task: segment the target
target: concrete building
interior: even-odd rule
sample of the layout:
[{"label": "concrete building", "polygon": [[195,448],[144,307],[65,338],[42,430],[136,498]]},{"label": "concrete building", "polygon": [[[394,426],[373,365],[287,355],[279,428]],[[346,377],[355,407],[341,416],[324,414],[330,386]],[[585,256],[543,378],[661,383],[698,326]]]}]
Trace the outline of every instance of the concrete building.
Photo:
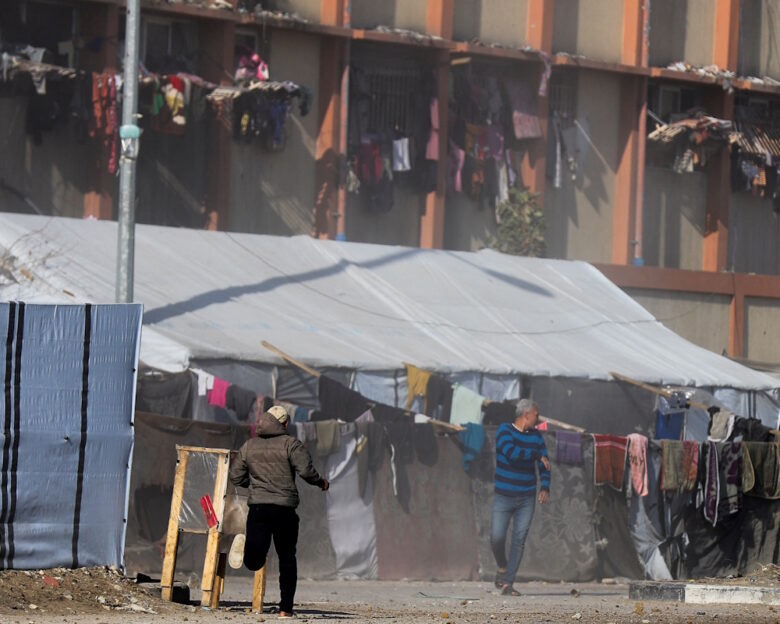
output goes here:
[{"label": "concrete building", "polygon": [[[269,0],[143,0],[143,61],[150,67],[163,59],[185,59],[188,70],[216,84],[231,84],[239,50],[254,49],[268,62],[272,79],[306,85],[314,95],[308,117],[293,110],[286,123],[283,150],[268,150],[233,138],[231,128],[210,113],[178,135],[145,131],[139,161],[138,216],[139,222],[285,235],[304,234],[357,241],[454,249],[477,249],[488,244],[497,229],[495,213],[464,193],[454,192],[447,174],[462,109],[457,101],[463,84],[517,83],[533,98],[523,106],[540,131],[506,143],[507,164],[545,208],[547,256],[591,261],[671,328],[705,348],[760,362],[780,362],[780,223],[768,182],[752,193],[732,181],[734,150],[723,146],[691,171],[673,172],[671,157],[648,142],[648,132],[698,109],[725,121],[749,118],[770,133],[780,122],[780,54],[775,43],[780,24],[780,0]],[[76,142],[72,127],[57,124],[37,143],[24,122],[34,90],[0,82],[0,208],[76,216],[114,219],[118,181],[106,171],[104,150],[93,142]],[[91,72],[118,71],[124,32],[122,0],[8,0],[0,10],[0,42],[47,47],[58,57],[53,62]],[[361,125],[390,132],[395,138],[420,132],[416,124],[434,98],[438,103],[437,160],[423,160],[397,175],[390,206],[349,190],[349,170],[359,167]],[[769,144],[765,170],[775,178],[775,144]]]}]

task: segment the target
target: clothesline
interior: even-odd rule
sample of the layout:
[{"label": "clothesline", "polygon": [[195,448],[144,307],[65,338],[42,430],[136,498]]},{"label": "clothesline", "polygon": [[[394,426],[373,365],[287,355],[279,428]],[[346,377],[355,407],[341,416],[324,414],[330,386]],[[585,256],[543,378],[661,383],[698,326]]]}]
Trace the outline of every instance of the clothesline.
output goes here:
[{"label": "clothesline", "polygon": [[[282,358],[283,360],[318,379],[322,376],[322,373],[287,354],[277,347],[267,341],[263,340],[260,344],[265,348]],[[541,421],[566,430],[584,433],[585,429],[580,427],[574,426],[559,420],[544,416],[539,416]],[[461,426],[436,420],[431,420],[431,424],[455,431],[460,431],[464,429]],[[492,403],[490,400],[484,398],[483,405],[488,405]],[[413,415],[412,411],[407,414]],[[370,402],[369,405],[375,405]]]}]

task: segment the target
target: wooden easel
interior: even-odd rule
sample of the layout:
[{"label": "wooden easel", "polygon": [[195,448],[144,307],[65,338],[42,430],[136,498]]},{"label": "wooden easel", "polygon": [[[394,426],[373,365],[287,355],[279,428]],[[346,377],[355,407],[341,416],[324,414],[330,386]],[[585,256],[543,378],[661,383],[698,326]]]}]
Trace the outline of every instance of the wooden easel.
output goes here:
[{"label": "wooden easel", "polygon": [[[227,487],[230,456],[230,450],[176,445],[177,460],[161,580],[162,599],[172,601],[179,534],[186,533],[207,535],[206,553],[201,584],[201,606],[214,609],[218,607],[221,594],[224,590],[227,561],[227,554],[219,554],[219,539],[222,532],[222,525]],[[206,529],[195,529],[180,526],[180,518],[187,476],[187,468],[192,454],[208,454],[217,456],[217,467],[212,495],[213,506],[218,522],[216,526]],[[261,614],[266,584],[264,567],[255,573],[253,588],[252,611]],[[194,508],[199,501],[188,501]]]}]

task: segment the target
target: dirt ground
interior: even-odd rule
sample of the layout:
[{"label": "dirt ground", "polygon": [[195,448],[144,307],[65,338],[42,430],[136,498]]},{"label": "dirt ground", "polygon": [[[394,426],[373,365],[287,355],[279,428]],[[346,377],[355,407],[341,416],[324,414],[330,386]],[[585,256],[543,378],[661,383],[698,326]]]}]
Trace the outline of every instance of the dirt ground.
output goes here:
[{"label": "dirt ground", "polygon": [[[502,597],[490,583],[331,581],[300,581],[296,607],[300,622],[343,621],[352,624],[387,621],[403,624],[474,624],[514,622],[583,622],[648,624],[652,622],[697,623],[702,622],[780,622],[780,612],[771,606],[702,606],[663,602],[639,602],[629,601],[627,585],[526,583],[517,585],[522,597]],[[228,577],[223,604],[217,611],[204,610],[195,604],[181,605],[162,602],[154,589],[146,589],[110,570],[95,569],[71,571],[59,569],[33,572],[0,572],[0,622],[11,624],[171,624],[185,622],[189,624],[246,623],[277,620],[272,606],[279,598],[276,579],[270,578],[263,616],[249,613],[251,578]]]},{"label": "dirt ground", "polygon": [[694,581],[695,583],[719,585],[739,585],[759,587],[767,587],[780,588],[780,566],[772,564],[767,564],[744,576],[723,578],[707,578]]}]

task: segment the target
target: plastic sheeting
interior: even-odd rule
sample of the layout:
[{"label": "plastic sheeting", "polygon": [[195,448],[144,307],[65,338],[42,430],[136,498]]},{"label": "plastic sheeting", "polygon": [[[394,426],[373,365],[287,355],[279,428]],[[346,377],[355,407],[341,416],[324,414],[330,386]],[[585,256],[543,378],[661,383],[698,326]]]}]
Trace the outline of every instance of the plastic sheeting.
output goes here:
[{"label": "plastic sheeting", "polygon": [[[471,253],[325,241],[304,237],[287,238],[139,225],[136,230],[136,296],[146,307],[142,360],[149,366],[165,370],[185,367],[193,359],[234,359],[278,364],[282,362],[259,344],[264,339],[311,366],[386,371],[402,369],[404,361],[444,373],[464,371],[608,380],[611,369],[650,383],[753,389],[777,388],[777,380],[694,345],[671,332],[589,263],[513,257],[490,250]],[[0,216],[0,247],[10,251],[12,280],[0,288],[0,296],[45,301],[102,301],[113,299],[116,240],[115,222],[4,214]]]},{"label": "plastic sheeting", "polygon": [[6,381],[0,388],[2,468],[2,499],[0,513],[0,567],[21,569],[107,565],[123,566],[128,486],[133,438],[133,413],[142,310],[140,305],[38,305],[2,303],[0,307],[0,334],[5,342],[5,357],[0,357],[0,378]]}]

